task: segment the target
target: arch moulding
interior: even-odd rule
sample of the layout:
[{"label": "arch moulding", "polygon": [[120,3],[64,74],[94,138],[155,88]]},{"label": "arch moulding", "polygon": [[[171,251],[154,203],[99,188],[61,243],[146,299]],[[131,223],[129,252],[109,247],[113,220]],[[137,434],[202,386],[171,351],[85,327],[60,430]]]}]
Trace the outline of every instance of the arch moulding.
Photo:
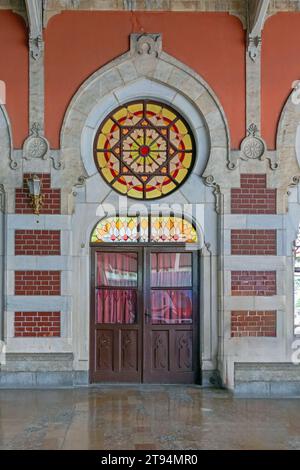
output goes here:
[{"label": "arch moulding", "polygon": [[[93,164],[92,144],[97,128],[105,114],[131,98],[160,98],[167,104],[171,104],[184,114],[194,130],[202,128],[208,136],[207,155],[198,168],[198,174],[203,177],[206,184],[215,187],[217,181],[224,179],[224,172],[228,171],[230,141],[227,121],[222,107],[214,93],[205,81],[196,73],[188,67],[162,50],[162,39],[160,34],[132,34],[130,38],[130,50],[97,71],[84,82],[73,97],[65,115],[60,135],[61,157],[63,166],[60,172],[65,191],[70,195],[75,185],[84,184],[84,180],[96,173]],[[71,213],[73,209],[72,199],[68,198],[69,202],[68,207],[63,208],[65,213]]]}]

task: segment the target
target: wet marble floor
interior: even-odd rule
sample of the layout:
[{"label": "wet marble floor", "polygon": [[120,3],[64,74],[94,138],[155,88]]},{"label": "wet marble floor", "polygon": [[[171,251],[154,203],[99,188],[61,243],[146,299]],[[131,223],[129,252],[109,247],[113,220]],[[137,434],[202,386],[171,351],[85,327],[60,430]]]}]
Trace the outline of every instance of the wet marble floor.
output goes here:
[{"label": "wet marble floor", "polygon": [[148,449],[153,450],[178,449],[300,449],[300,399],[254,399],[234,398],[225,391],[202,389],[196,386],[102,386],[98,388],[43,390],[0,390],[0,449],[94,449],[103,450]]}]

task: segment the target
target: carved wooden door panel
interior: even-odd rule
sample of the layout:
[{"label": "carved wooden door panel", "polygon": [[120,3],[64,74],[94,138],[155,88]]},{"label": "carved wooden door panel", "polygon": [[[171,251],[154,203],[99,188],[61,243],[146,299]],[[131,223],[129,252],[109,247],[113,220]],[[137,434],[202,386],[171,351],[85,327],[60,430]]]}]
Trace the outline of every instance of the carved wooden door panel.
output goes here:
[{"label": "carved wooden door panel", "polygon": [[143,381],[149,383],[196,383],[199,379],[199,359],[197,355],[198,348],[197,344],[198,336],[197,293],[198,273],[197,252],[189,252],[183,249],[171,247],[168,249],[159,247],[147,249],[145,254],[146,266],[145,276],[146,280],[145,293],[146,302],[144,332],[144,350]]},{"label": "carved wooden door panel", "polygon": [[143,279],[143,267],[142,250],[128,247],[120,249],[114,246],[111,250],[94,250],[92,261],[92,293],[91,344],[91,382],[141,382],[142,374],[141,360],[142,354],[142,333],[143,291],[142,285]]}]

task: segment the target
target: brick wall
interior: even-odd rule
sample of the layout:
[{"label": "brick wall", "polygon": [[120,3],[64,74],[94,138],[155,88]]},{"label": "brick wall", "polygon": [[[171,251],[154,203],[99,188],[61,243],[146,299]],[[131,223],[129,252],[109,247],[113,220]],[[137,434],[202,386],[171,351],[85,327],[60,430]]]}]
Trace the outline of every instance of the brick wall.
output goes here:
[{"label": "brick wall", "polygon": [[266,175],[262,174],[241,174],[240,181],[240,188],[231,189],[231,212],[235,214],[276,214],[276,189],[267,189],[266,184]]},{"label": "brick wall", "polygon": [[15,230],[15,255],[39,255],[43,256],[54,255],[60,255],[60,231],[44,230]]},{"label": "brick wall", "polygon": [[58,271],[15,271],[15,295],[42,295],[47,296],[56,295],[60,295],[61,289],[61,273]]},{"label": "brick wall", "polygon": [[269,296],[276,295],[276,271],[231,271],[231,292],[232,296]]},{"label": "brick wall", "polygon": [[15,332],[15,337],[59,337],[61,333],[61,312],[15,312],[14,326]]},{"label": "brick wall", "polygon": [[276,255],[277,250],[276,243],[276,230],[231,230],[231,255]]},{"label": "brick wall", "polygon": [[[41,214],[60,214],[61,210],[61,194],[60,189],[55,189],[51,188],[51,178],[50,174],[44,174],[37,174],[41,181],[41,192],[44,196],[43,201],[43,205],[40,211]],[[24,175],[23,184],[23,188],[17,188],[15,195],[16,200],[15,203],[15,212],[19,214],[32,214],[33,212],[31,201],[27,184],[26,180],[34,175],[29,173]]]},{"label": "brick wall", "polygon": [[231,311],[231,337],[276,337],[276,311]]}]

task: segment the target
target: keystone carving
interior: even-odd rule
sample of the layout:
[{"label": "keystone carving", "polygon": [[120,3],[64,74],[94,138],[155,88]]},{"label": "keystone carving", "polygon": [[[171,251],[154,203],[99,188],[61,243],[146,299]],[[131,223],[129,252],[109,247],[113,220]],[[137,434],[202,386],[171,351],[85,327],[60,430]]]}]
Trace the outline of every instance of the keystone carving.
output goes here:
[{"label": "keystone carving", "polygon": [[162,49],[162,42],[160,34],[131,34],[131,50],[139,56],[152,57],[157,58]]}]

